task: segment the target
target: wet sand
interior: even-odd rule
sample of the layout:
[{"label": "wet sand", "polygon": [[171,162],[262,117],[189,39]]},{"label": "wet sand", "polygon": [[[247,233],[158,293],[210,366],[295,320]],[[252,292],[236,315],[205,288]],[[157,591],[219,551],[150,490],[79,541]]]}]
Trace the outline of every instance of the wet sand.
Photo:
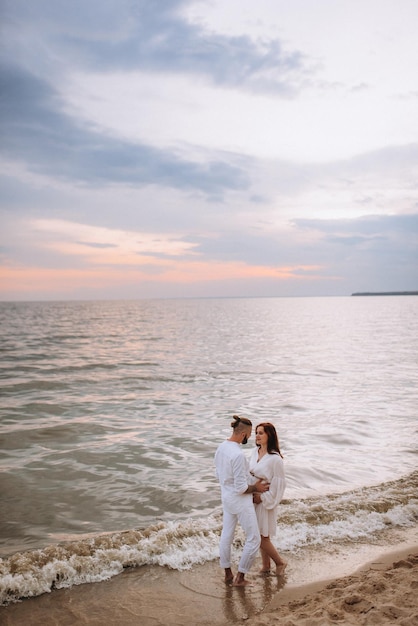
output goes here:
[{"label": "wet sand", "polygon": [[258,575],[258,561],[248,577],[253,583],[252,587],[243,589],[226,586],[222,579],[222,572],[215,561],[180,572],[158,567],[145,567],[126,571],[112,580],[59,590],[15,604],[0,608],[0,621],[3,626],[64,626],[68,625],[121,626],[136,624],[143,626],[221,626],[244,622],[253,626],[266,626],[272,624],[291,626],[325,626],[329,624],[359,625],[364,624],[418,626],[418,549],[417,529],[403,535],[403,539],[390,547],[363,544],[355,547],[348,555],[341,547],[326,554],[319,549],[313,550],[307,555],[289,557],[289,566],[285,578]]},{"label": "wet sand", "polygon": [[254,626],[280,625],[291,626],[329,626],[335,624],[343,624],[347,626],[372,625],[381,626],[385,625],[418,626],[418,545],[412,549],[394,553],[369,564],[353,575],[326,582],[320,582],[290,590],[282,596],[275,599],[261,615],[245,622]]}]

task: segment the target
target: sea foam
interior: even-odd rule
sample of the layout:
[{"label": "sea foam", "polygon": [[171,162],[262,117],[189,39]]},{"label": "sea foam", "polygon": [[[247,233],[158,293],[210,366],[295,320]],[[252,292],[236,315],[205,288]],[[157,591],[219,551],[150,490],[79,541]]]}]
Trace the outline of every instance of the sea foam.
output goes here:
[{"label": "sea foam", "polygon": [[[160,522],[144,529],[135,529],[107,534],[49,546],[43,549],[17,553],[5,559],[0,559],[0,603],[5,604],[27,597],[37,596],[53,589],[106,580],[120,573],[126,568],[147,565],[161,566],[179,570],[189,569],[194,565],[217,559],[219,539],[222,526],[222,515],[215,514],[208,517],[168,522]],[[275,542],[280,551],[292,552],[312,546],[326,545],[375,540],[388,528],[400,528],[416,525],[418,518],[418,471],[400,480],[336,495],[298,500],[286,500],[280,505],[277,532]],[[234,559],[238,557],[245,539],[242,530],[238,527],[233,548]]]}]

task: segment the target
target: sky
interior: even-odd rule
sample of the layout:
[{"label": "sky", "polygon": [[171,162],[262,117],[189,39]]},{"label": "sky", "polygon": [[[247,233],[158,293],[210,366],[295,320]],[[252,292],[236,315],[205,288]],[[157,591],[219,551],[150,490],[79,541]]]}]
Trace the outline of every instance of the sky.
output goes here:
[{"label": "sky", "polygon": [[0,0],[0,301],[208,297],[350,296],[353,292],[418,290],[418,5],[414,0],[35,0]]}]

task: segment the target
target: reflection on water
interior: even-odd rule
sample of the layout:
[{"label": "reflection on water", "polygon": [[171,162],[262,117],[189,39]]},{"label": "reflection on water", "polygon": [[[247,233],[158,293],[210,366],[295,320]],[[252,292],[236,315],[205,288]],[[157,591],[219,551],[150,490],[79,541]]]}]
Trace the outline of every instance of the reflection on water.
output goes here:
[{"label": "reflection on water", "polygon": [[239,588],[226,585],[225,592],[222,604],[223,615],[228,623],[239,623],[263,611],[277,593],[281,591],[286,585],[286,577],[277,577],[273,575],[268,576],[264,576],[251,577],[252,587]]}]

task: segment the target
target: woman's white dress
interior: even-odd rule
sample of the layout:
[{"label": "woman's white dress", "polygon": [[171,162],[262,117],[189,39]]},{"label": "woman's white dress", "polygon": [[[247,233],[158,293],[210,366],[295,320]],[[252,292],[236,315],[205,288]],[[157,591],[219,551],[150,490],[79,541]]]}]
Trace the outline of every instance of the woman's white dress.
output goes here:
[{"label": "woman's white dress", "polygon": [[252,475],[258,479],[267,480],[270,484],[269,490],[261,495],[261,504],[255,504],[255,509],[257,517],[260,534],[265,537],[275,537],[277,525],[278,506],[283,496],[286,485],[283,460],[278,453],[266,454],[258,461],[258,448],[256,447],[253,451],[250,458],[250,470]]}]

